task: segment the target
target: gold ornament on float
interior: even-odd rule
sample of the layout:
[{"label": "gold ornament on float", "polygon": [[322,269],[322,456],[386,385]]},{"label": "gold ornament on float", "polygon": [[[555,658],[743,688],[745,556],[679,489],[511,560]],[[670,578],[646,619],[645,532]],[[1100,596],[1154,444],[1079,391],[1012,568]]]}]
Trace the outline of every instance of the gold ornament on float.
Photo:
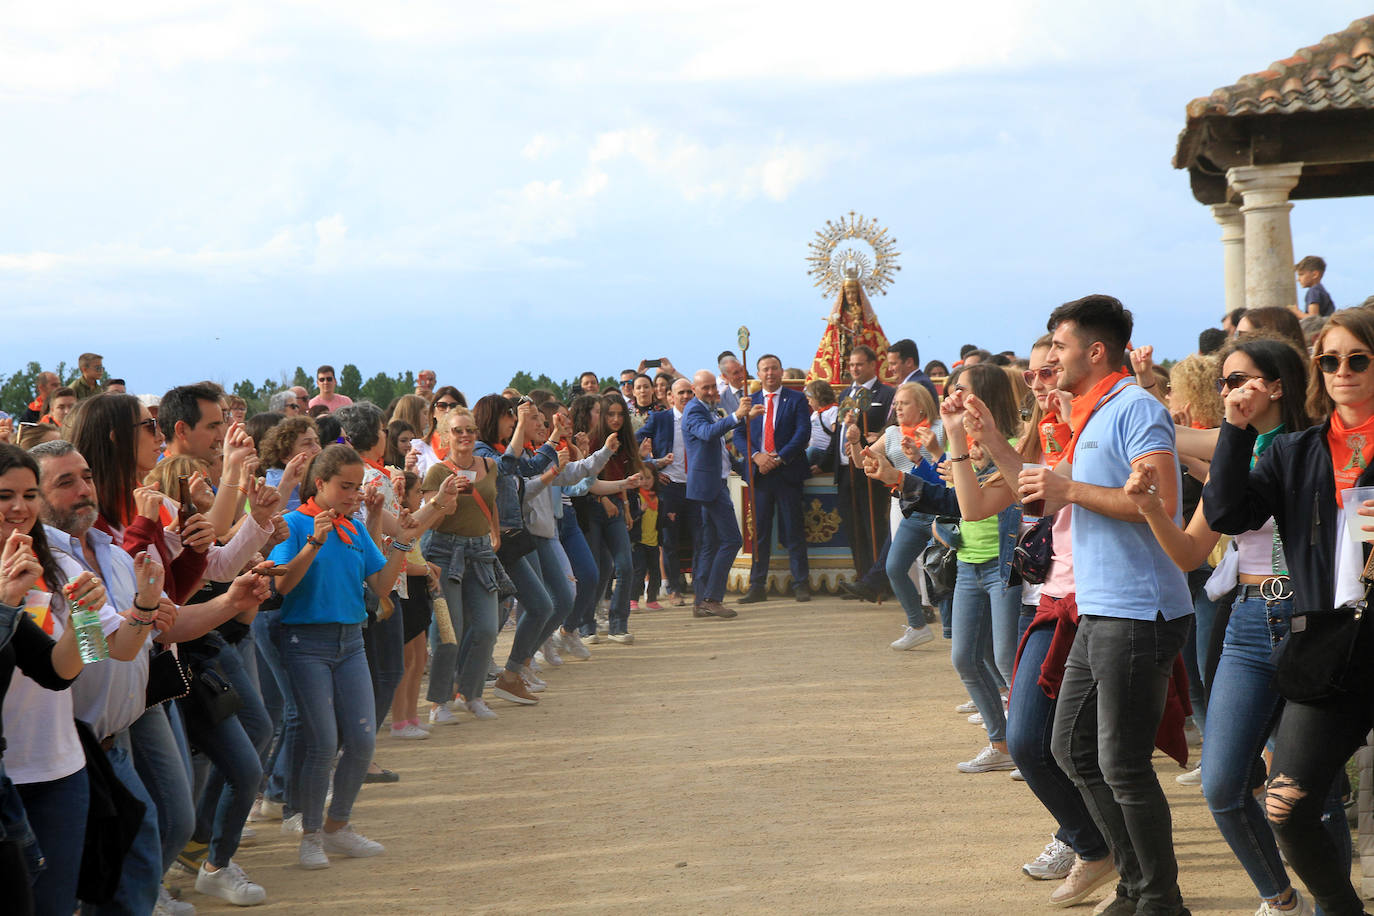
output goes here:
[{"label": "gold ornament on float", "polygon": [[868,218],[850,211],[847,217],[842,216],[838,222],[827,220],[825,228],[817,232],[809,247],[810,274],[826,298],[833,298],[839,293],[846,279],[858,282],[867,294],[886,295],[886,288],[895,280],[894,273],[900,270],[895,238],[890,237],[886,228],[880,226],[876,218]]},{"label": "gold ornament on float", "polygon": [[823,544],[831,540],[840,527],[841,520],[838,511],[825,511],[819,498],[813,498],[803,517],[805,535],[808,542],[814,544]]}]

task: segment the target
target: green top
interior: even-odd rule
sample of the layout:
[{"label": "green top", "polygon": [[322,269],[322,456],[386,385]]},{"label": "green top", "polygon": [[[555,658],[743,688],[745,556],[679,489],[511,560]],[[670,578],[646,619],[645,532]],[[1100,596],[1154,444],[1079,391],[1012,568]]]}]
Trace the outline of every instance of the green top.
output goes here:
[{"label": "green top", "polygon": [[[447,534],[466,537],[478,537],[490,534],[491,528],[487,512],[483,510],[472,493],[462,493],[457,496],[457,508],[453,513],[444,517],[434,530]],[[488,511],[495,511],[496,501],[496,469],[484,458],[476,459],[485,462],[486,474],[475,483],[475,493],[481,496]],[[429,468],[421,485],[422,492],[435,492],[447,477],[452,476],[453,472],[446,464],[436,463]]]},{"label": "green top", "polygon": [[79,401],[100,394],[102,390],[98,384],[94,385],[86,381],[84,377],[79,376],[70,386]]},{"label": "green top", "polygon": [[[960,525],[960,546],[956,552],[958,560],[971,564],[977,564],[997,559],[999,555],[999,541],[998,514],[985,519],[974,521],[963,521]],[[1019,442],[1016,438],[1009,438],[1009,443],[1014,446]]]}]

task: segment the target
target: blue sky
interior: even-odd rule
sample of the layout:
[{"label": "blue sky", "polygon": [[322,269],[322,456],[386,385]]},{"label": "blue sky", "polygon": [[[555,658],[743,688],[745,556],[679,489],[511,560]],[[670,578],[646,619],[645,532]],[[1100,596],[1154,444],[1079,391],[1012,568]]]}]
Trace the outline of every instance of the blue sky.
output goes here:
[{"label": "blue sky", "polygon": [[[1136,341],[1182,357],[1222,311],[1220,231],[1170,162],[1186,102],[1282,58],[1369,12],[1352,3],[1289,4],[1204,2],[1130,6],[1097,3],[869,4],[685,2],[348,3],[57,3],[12,10],[0,39],[0,112],[9,142],[0,147],[0,293],[9,329],[1,371],[35,358],[47,367],[91,348],[136,391],[157,391],[194,378],[262,380],[301,365],[356,363],[365,375],[428,367],[471,394],[500,387],[519,368],[563,378],[589,367],[607,375],[642,358],[668,355],[684,371],[708,364],[748,324],[757,354],[772,349],[790,366],[809,363],[829,308],[807,276],[806,249],[815,229],[851,210],[878,217],[898,239],[903,270],[875,307],[889,337],[913,336],[925,357],[952,358],[961,342],[1025,352],[1053,305],[1092,291],[1118,294],[1137,315]],[[1330,263],[1326,284],[1341,307],[1374,293],[1368,200],[1299,201],[1292,213],[1296,254],[1321,253]]]}]

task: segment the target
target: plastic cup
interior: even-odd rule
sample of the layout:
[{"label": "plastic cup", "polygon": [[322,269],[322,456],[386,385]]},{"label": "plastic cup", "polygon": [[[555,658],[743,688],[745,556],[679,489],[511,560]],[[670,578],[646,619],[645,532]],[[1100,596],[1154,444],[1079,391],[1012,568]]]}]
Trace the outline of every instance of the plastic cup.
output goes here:
[{"label": "plastic cup", "polygon": [[[1045,503],[1043,499],[1037,499],[1023,502],[1023,515],[1027,517],[1043,517],[1045,509]],[[1027,462],[1022,464],[1022,470],[1029,470],[1043,468],[1048,466],[1042,463],[1031,463]]]},{"label": "plastic cup", "polygon": [[1351,487],[1342,492],[1342,500],[1346,514],[1348,530],[1351,538],[1357,541],[1374,541],[1374,531],[1369,532],[1362,530],[1365,525],[1374,525],[1374,518],[1358,515],[1357,512],[1365,500],[1374,500],[1374,487]]}]

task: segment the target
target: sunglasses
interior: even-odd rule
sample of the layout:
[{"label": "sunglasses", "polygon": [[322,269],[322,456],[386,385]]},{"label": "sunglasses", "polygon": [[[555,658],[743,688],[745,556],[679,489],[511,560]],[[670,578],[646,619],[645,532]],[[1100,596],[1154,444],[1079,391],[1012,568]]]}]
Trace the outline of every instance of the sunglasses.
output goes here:
[{"label": "sunglasses", "polygon": [[1257,379],[1268,380],[1261,376],[1251,375],[1237,371],[1225,377],[1215,379],[1216,389],[1219,394],[1223,393],[1229,389],[1234,390],[1240,388],[1247,382],[1252,379]]},{"label": "sunglasses", "polygon": [[461,427],[453,427],[450,431],[452,435],[476,435],[477,431],[476,427],[470,426],[465,426]]},{"label": "sunglasses", "polygon": [[158,425],[156,420],[152,418],[148,418],[148,419],[137,421],[136,426],[141,427],[152,435],[157,435],[158,431]]},{"label": "sunglasses", "polygon": [[1022,376],[1025,382],[1028,386],[1033,385],[1037,377],[1043,382],[1048,383],[1053,379],[1057,371],[1055,367],[1045,366],[1035,370],[1024,370]]},{"label": "sunglasses", "polygon": [[328,377],[320,377],[316,380],[319,382],[324,382],[328,381],[330,382],[334,381],[333,375]]},{"label": "sunglasses", "polygon": [[448,410],[458,406],[457,402],[445,401],[437,401],[433,404],[436,410]]},{"label": "sunglasses", "polygon": [[1351,373],[1361,373],[1366,371],[1374,360],[1369,353],[1358,352],[1344,355],[1327,353],[1315,358],[1315,362],[1320,371],[1326,374],[1334,374],[1339,371],[1341,365],[1348,362]]}]

